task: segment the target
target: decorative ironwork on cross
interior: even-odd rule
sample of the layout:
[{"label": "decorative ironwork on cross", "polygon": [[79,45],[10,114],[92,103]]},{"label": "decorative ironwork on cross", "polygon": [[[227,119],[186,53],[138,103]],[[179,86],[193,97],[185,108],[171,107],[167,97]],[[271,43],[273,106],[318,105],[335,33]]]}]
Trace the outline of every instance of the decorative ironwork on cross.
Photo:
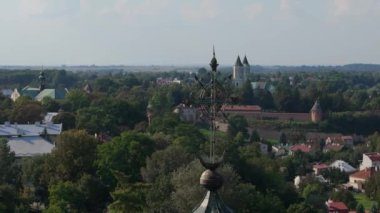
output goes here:
[{"label": "decorative ironwork on cross", "polygon": [[210,78],[208,82],[203,82],[199,77],[195,76],[195,78],[201,88],[199,95],[194,103],[200,110],[202,119],[209,122],[211,134],[210,135],[210,147],[208,160],[200,156],[200,161],[206,169],[202,174],[200,180],[201,185],[208,190],[208,191],[200,205],[192,211],[197,213],[214,212],[225,212],[229,213],[233,211],[226,206],[219,195],[217,191],[223,184],[223,178],[216,170],[222,163],[224,158],[224,154],[218,159],[215,154],[216,132],[217,131],[216,120],[221,115],[225,116],[223,112],[223,107],[229,100],[228,90],[224,86],[228,85],[227,80],[231,78],[231,76],[228,77],[219,82],[217,70],[218,64],[215,54],[215,48],[213,48],[213,57],[210,63],[211,71],[209,72]]}]

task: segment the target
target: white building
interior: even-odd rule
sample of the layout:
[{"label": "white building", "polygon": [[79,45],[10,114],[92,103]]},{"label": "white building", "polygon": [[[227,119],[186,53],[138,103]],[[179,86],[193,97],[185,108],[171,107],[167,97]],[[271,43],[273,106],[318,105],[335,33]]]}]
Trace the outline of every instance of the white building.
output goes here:
[{"label": "white building", "polygon": [[362,162],[360,166],[360,170],[363,170],[367,168],[374,168],[376,172],[377,171],[378,171],[380,167],[380,153],[376,152],[372,153],[364,153],[363,155]]},{"label": "white building", "polygon": [[334,168],[338,169],[343,172],[348,173],[352,173],[356,171],[356,169],[346,162],[342,160],[337,160],[335,161],[329,165],[330,168]]},{"label": "white building", "polygon": [[0,137],[4,138],[6,139],[11,151],[15,153],[16,157],[26,157],[50,153],[55,146],[54,142],[52,140],[62,132],[62,124],[54,124],[50,122],[44,123],[42,124],[38,122],[34,124],[11,124],[10,122],[6,122],[0,125]]}]

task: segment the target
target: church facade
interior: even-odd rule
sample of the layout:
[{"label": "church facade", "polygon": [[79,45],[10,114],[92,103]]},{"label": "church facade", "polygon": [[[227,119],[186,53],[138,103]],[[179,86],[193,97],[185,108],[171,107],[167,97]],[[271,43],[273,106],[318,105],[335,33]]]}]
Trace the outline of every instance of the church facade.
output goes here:
[{"label": "church facade", "polygon": [[234,66],[233,67],[233,73],[232,78],[234,86],[237,87],[241,88],[246,81],[249,80],[249,75],[251,71],[250,66],[250,65],[246,56],[244,57],[243,62],[241,61],[240,56],[238,56]]}]

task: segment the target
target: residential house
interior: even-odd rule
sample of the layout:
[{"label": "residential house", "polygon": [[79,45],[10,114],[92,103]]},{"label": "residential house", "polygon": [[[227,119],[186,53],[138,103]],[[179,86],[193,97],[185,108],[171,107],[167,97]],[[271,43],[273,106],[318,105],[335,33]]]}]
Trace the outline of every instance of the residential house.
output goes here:
[{"label": "residential house", "polygon": [[376,152],[372,152],[374,153],[364,153],[363,155],[362,162],[360,166],[360,170],[364,170],[366,168],[374,168],[376,171],[379,170],[380,166],[380,153]]},{"label": "residential house", "polygon": [[54,124],[50,122],[42,124],[38,122],[34,124],[11,124],[10,122],[6,122],[0,125],[0,137],[7,139],[7,143],[9,146],[11,151],[15,153],[16,157],[26,157],[48,153],[50,153],[55,146],[54,141],[55,137],[59,135],[62,131],[62,124]]},{"label": "residential house", "polygon": [[283,156],[287,154],[287,150],[284,146],[280,145],[273,145],[272,148],[272,153],[274,153],[274,156],[277,157]]},{"label": "residential house", "polygon": [[196,108],[191,105],[187,106],[189,105],[184,104],[180,104],[174,109],[174,113],[175,113],[179,114],[180,120],[186,122],[196,122],[198,119],[198,112],[197,108]]},{"label": "residential house", "polygon": [[341,151],[344,147],[342,144],[334,143],[329,143],[331,144],[326,144],[323,149],[323,152],[326,153],[332,151],[337,152]]},{"label": "residential house", "polygon": [[329,165],[331,169],[332,168],[336,168],[343,172],[348,173],[352,173],[356,171],[356,169],[346,162],[342,160],[337,160],[335,161]]},{"label": "residential house", "polygon": [[334,137],[327,137],[326,142],[325,140],[326,144],[340,144],[347,147],[353,147],[354,143],[354,140],[352,136],[338,136]]},{"label": "residential house", "polygon": [[330,213],[349,213],[349,209],[344,202],[340,202],[331,200],[330,199],[326,202],[327,212]]},{"label": "residential house", "polygon": [[7,144],[9,145],[10,149],[10,150],[14,152],[16,157],[28,157],[37,155],[46,154],[51,152],[55,146],[54,143],[48,141],[44,138],[39,136],[26,136],[22,137],[14,136],[13,137],[9,137],[8,140]]},{"label": "residential house", "polygon": [[313,151],[311,145],[301,144],[296,144],[294,145],[289,148],[290,152],[290,154],[294,154],[292,153],[299,151],[305,153],[309,153]]},{"label": "residential house", "polygon": [[322,163],[318,163],[314,165],[313,166],[313,170],[315,175],[319,175],[324,171],[325,171],[330,167],[326,164]]},{"label": "residential house", "polygon": [[372,168],[365,168],[365,169],[358,171],[354,173],[349,176],[349,184],[352,188],[356,190],[363,191],[364,188],[363,187],[365,183],[374,173],[374,169]]}]

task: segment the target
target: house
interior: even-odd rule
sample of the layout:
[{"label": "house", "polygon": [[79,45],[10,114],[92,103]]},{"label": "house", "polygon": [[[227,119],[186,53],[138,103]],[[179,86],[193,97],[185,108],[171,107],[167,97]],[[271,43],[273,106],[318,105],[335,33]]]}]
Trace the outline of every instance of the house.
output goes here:
[{"label": "house", "polygon": [[50,153],[53,149],[55,147],[54,143],[50,142],[39,136],[27,136],[23,137],[13,136],[14,137],[9,137],[8,140],[7,144],[9,145],[11,151],[14,152],[16,157],[28,157],[45,154]]},{"label": "house", "polygon": [[323,152],[326,153],[332,151],[337,152],[341,151],[344,147],[342,144],[334,143],[329,143],[331,144],[326,144],[323,149]]},{"label": "house", "polygon": [[325,171],[330,167],[326,164],[322,163],[318,163],[314,165],[313,166],[313,170],[315,175],[320,175],[321,173],[321,172]]},{"label": "house", "polygon": [[374,153],[363,153],[363,155],[362,162],[360,166],[360,170],[364,170],[366,168],[374,168],[376,171],[379,170],[380,166],[380,153],[376,152],[372,152]]},{"label": "house", "polygon": [[44,124],[37,122],[34,124],[12,124],[9,122],[5,122],[4,124],[0,124],[0,137],[24,136],[39,136],[42,134],[46,134],[50,136],[56,136],[62,133],[62,124],[54,124],[50,122]]},{"label": "house", "polygon": [[337,160],[335,161],[329,165],[331,169],[332,168],[336,168],[343,172],[347,173],[351,173],[356,171],[356,169],[346,162],[342,160]]},{"label": "house", "polygon": [[273,145],[272,148],[272,153],[274,153],[274,156],[277,157],[283,156],[286,155],[287,151],[286,148],[280,145]]},{"label": "house", "polygon": [[47,112],[45,116],[44,117],[43,123],[46,123],[51,122],[52,124],[52,120],[54,116],[58,115],[58,112]]},{"label": "house", "polygon": [[180,120],[186,122],[196,122],[198,119],[198,112],[197,108],[196,108],[191,105],[187,106],[189,105],[184,104],[180,104],[174,109],[174,113],[175,113],[179,114]]},{"label": "house", "polygon": [[313,151],[311,145],[301,144],[297,144],[295,145],[294,145],[289,148],[290,152],[290,154],[294,154],[292,153],[299,151],[305,153],[309,153]]},{"label": "house", "polygon": [[363,191],[363,187],[365,182],[374,174],[374,169],[372,168],[365,168],[365,169],[358,171],[354,173],[349,176],[349,184],[352,188],[356,190]]},{"label": "house", "polygon": [[340,144],[347,147],[352,147],[354,144],[354,140],[352,136],[337,136],[335,137],[328,137],[325,142],[327,143],[325,144]]},{"label": "house", "polygon": [[329,213],[349,213],[349,210],[345,203],[343,202],[334,201],[329,199],[326,203],[327,211]]},{"label": "house", "polygon": [[49,153],[50,153],[55,146],[53,141],[55,137],[62,133],[62,124],[53,124],[49,122],[41,124],[42,123],[37,122],[34,124],[11,124],[10,122],[6,122],[0,125],[0,137],[4,138],[6,139],[11,151],[15,152],[16,157],[27,157]]}]

